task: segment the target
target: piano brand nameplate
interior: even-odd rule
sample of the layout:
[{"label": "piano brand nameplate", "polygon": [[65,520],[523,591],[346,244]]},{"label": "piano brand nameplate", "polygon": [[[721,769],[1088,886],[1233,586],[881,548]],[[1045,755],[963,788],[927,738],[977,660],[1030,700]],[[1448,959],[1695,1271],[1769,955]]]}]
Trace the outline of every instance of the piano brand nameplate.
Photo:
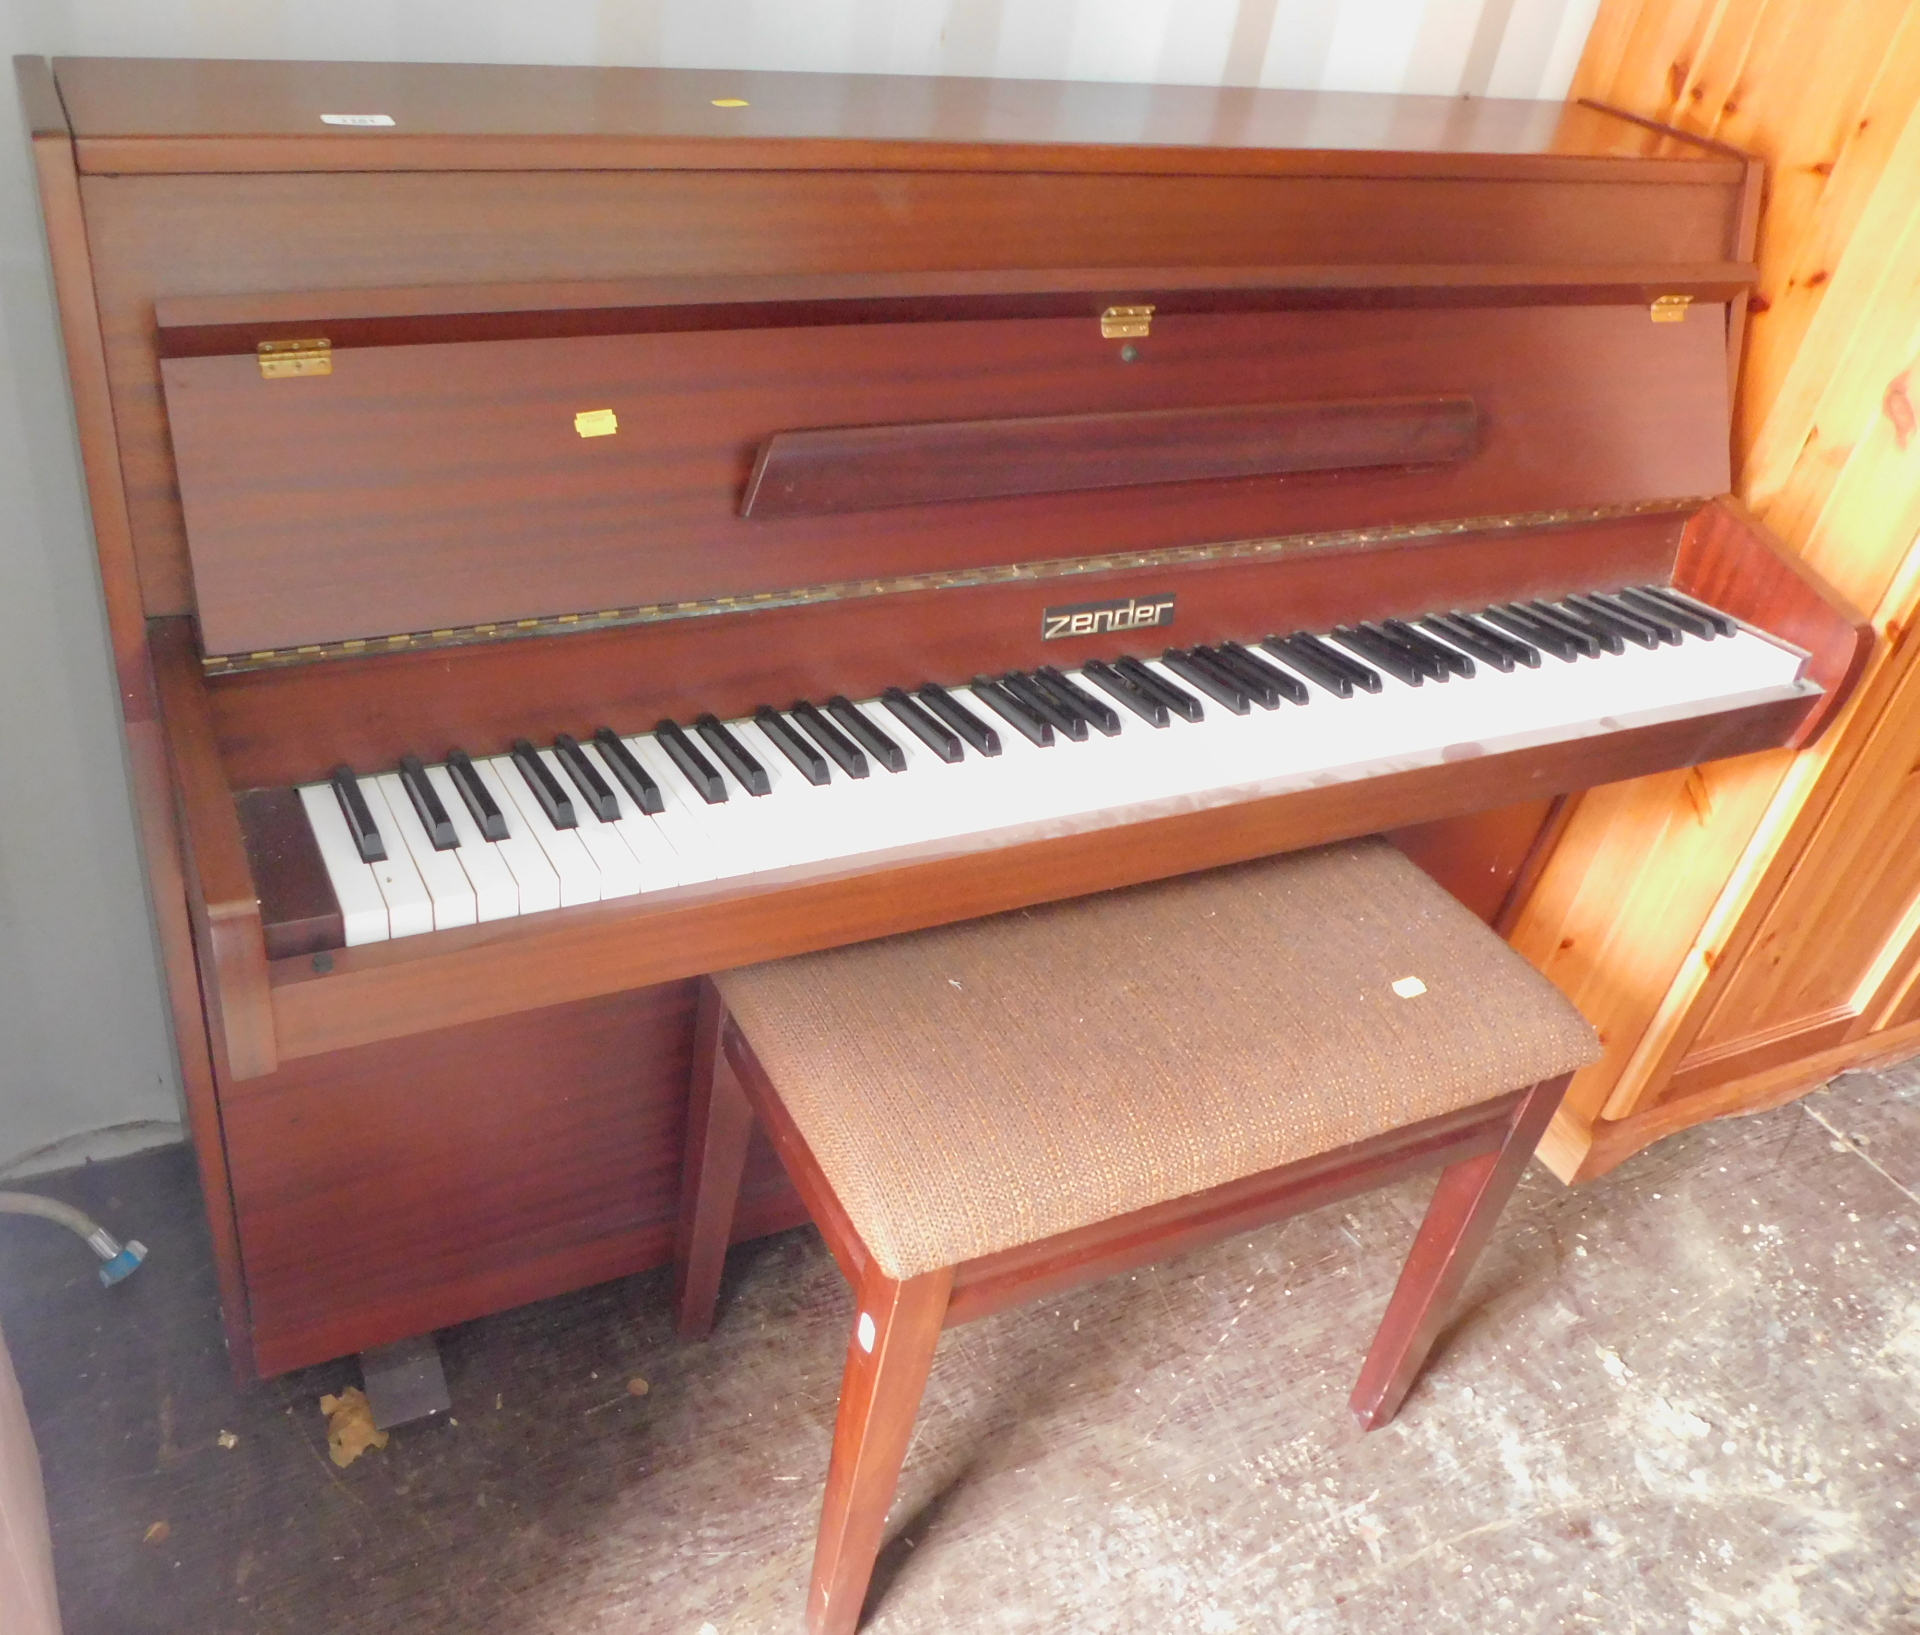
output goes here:
[{"label": "piano brand nameplate", "polygon": [[1044,641],[1135,630],[1171,624],[1174,620],[1176,599],[1173,594],[1151,597],[1132,597],[1051,607],[1043,610],[1041,635]]}]

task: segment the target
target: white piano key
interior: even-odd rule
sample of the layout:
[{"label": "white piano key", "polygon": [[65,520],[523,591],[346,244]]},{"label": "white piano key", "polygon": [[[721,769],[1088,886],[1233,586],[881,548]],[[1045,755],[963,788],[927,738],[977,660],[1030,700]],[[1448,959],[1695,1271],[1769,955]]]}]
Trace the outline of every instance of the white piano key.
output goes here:
[{"label": "white piano key", "polygon": [[555,752],[548,748],[537,752],[556,782],[572,795],[578,826],[572,831],[592,860],[598,872],[600,896],[604,900],[633,895],[642,890],[642,871],[633,851],[611,825],[604,823],[591,811]]},{"label": "white piano key", "polygon": [[485,760],[473,761],[477,775],[490,793],[507,826],[508,838],[492,844],[503,862],[507,864],[514,877],[521,915],[562,907],[559,875],[525,819]]},{"label": "white piano key", "polygon": [[691,787],[668,756],[667,760],[676,787],[685,793],[686,804],[696,819],[722,849],[742,866],[742,872],[764,872],[786,866],[793,860],[793,838],[785,830],[769,796],[753,797],[696,732],[688,733],[693,742],[719,774],[728,799],[710,804]]},{"label": "white piano key", "polygon": [[872,849],[865,841],[854,795],[847,794],[856,780],[830,780],[824,785],[813,785],[753,720],[731,723],[736,736],[767,772],[771,793],[760,800],[774,807],[773,816],[783,831],[789,862],[815,862]]},{"label": "white piano key", "polygon": [[614,794],[620,816],[609,826],[625,843],[640,865],[642,891],[656,890],[713,877],[680,855],[655,817],[641,811],[614,774],[597,744],[582,742],[583,752]]},{"label": "white piano key", "polygon": [[[477,920],[482,923],[515,917],[522,911],[518,882],[499,844],[485,840],[445,766],[426,767],[427,776],[451,819],[461,845],[452,854],[466,875],[475,897]],[[551,903],[542,906],[557,906],[557,881]]]},{"label": "white piano key", "polygon": [[574,833],[555,829],[509,756],[475,762],[512,828],[535,841],[551,866],[558,882],[559,906],[573,906],[601,900],[598,870]]},{"label": "white piano key", "polygon": [[855,707],[898,746],[907,765],[904,773],[888,775],[899,781],[894,796],[899,825],[884,844],[892,846],[944,839],[998,827],[993,817],[990,781],[985,774],[993,759],[965,749],[962,760],[951,764],[940,759],[879,700],[856,701]]},{"label": "white piano key", "polygon": [[717,879],[749,872],[740,861],[715,842],[709,830],[695,816],[692,808],[701,801],[681,777],[671,760],[650,735],[636,735],[622,741],[659,787],[663,811],[650,817],[677,853],[683,883]]},{"label": "white piano key", "polygon": [[457,850],[438,851],[433,846],[397,773],[379,774],[376,779],[396,829],[431,899],[434,930],[478,923],[477,901],[470,881],[457,859]]},{"label": "white piano key", "polygon": [[318,784],[299,787],[299,794],[343,919],[345,943],[349,947],[389,940],[390,924],[385,901],[369,865],[361,860],[331,784]]},{"label": "white piano key", "polygon": [[432,899],[399,834],[398,823],[391,812],[377,777],[367,775],[356,780],[387,848],[387,860],[369,865],[387,905],[391,937],[396,938],[428,932],[435,928]]}]

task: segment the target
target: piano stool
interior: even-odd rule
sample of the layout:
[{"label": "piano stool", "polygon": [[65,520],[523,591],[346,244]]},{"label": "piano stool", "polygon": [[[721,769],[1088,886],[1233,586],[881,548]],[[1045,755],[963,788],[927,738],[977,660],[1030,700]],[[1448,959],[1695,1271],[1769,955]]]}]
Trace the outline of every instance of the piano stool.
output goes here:
[{"label": "piano stool", "polygon": [[1574,1071],[1599,1055],[1594,1031],[1545,979],[1388,843],[1371,838],[726,972],[703,982],[674,1288],[681,1335],[710,1331],[750,1130],[761,1122],[857,1297],[807,1611],[813,1635],[844,1635],[856,1628],[939,1335],[944,1327],[1157,1260],[1436,1166],[1445,1168],[1350,1400],[1363,1429],[1384,1424],[1398,1409]]}]

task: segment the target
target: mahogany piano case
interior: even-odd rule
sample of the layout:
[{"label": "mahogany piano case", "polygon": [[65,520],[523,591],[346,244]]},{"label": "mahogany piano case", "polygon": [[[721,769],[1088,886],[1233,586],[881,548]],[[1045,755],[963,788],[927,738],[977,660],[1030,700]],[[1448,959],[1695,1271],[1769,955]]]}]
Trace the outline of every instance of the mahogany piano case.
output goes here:
[{"label": "mahogany piano case", "polygon": [[[1527,887],[1566,791],[1812,736],[1858,672],[1863,631],[1727,500],[1728,379],[1748,293],[1758,168],[1736,155],[1591,107],[1224,90],[675,71],[21,59],[150,869],[236,1370],[270,1374],[663,1262],[675,1228],[693,977],[716,969],[1384,829],[1496,922]],[[309,791],[345,765],[369,791],[450,776],[455,746],[481,760],[605,738],[666,749],[655,725],[908,691],[1135,658],[1232,668],[1217,645],[1630,587],[1685,592],[1780,674],[1711,707],[1652,701],[1504,739],[1475,724],[1464,676],[1424,738],[1394,757],[1174,797],[1146,771],[1098,808],[1037,822],[1016,800],[969,831],[874,828],[862,849],[801,854],[557,907],[360,937]],[[839,777],[802,735],[755,821]],[[798,1213],[763,1152],[739,1230],[769,1231]]]}]

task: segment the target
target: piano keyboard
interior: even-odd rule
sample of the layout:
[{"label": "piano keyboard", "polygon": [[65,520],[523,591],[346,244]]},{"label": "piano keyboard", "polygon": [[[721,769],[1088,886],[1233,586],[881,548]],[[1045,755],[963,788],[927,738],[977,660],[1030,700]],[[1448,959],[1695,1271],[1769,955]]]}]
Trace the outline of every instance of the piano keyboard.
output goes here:
[{"label": "piano keyboard", "polygon": [[1802,655],[1670,590],[1647,588],[1283,637],[1170,650],[1157,660],[1126,658],[977,679],[966,687],[891,688],[879,699],[803,703],[724,723],[710,716],[621,739],[610,731],[476,760],[454,751],[439,765],[405,756],[398,771],[356,776],[348,767],[298,791],[341,910],[349,946],[688,885],[866,856],[929,842],[982,843],[997,830],[1053,825],[1056,833],[1142,817],[1141,806],[1196,807],[1635,727],[1804,693]]}]

